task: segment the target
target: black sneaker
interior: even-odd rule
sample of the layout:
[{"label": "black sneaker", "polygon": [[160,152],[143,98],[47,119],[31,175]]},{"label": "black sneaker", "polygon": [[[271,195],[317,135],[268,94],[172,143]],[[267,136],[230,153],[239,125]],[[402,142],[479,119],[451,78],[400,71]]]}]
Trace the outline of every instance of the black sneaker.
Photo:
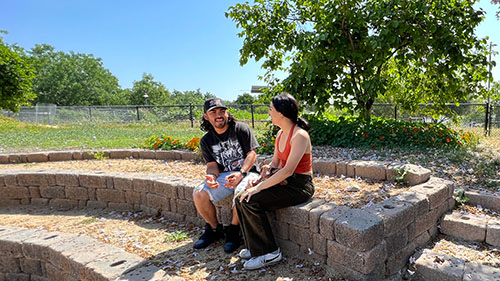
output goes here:
[{"label": "black sneaker", "polygon": [[222,224],[219,224],[215,230],[208,223],[205,225],[205,229],[204,232],[199,239],[199,240],[194,243],[193,248],[196,249],[202,249],[207,247],[212,243],[224,237],[223,229]]},{"label": "black sneaker", "polygon": [[235,225],[229,224],[225,229],[226,241],[225,239],[224,251],[227,253],[231,253],[233,252],[240,247],[242,240],[240,232],[240,228],[239,225]]}]

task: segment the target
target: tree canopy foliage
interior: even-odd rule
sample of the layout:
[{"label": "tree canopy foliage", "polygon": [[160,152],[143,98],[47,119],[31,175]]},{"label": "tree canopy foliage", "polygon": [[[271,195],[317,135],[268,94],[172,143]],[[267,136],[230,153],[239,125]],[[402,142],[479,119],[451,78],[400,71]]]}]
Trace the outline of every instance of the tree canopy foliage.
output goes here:
[{"label": "tree canopy foliage", "polygon": [[202,94],[200,90],[183,92],[175,90],[171,93],[161,82],[155,81],[153,75],[144,73],[141,80],[135,81],[131,89],[121,89],[117,79],[110,71],[104,68],[101,58],[95,58],[92,54],[68,53],[57,51],[49,44],[38,44],[29,51],[15,45],[11,46],[4,44],[0,36],[0,108],[17,111],[21,105],[28,105],[40,103],[49,103],[66,106],[107,105],[142,105],[146,104],[155,105],[186,104],[203,104],[205,100],[215,96],[209,93]]},{"label": "tree canopy foliage", "polygon": [[105,69],[100,58],[96,58],[92,55],[70,52],[71,53],[56,52],[52,46],[45,44],[37,45],[28,52],[32,64],[36,70],[36,76],[34,80],[34,90],[37,95],[34,103],[51,103],[59,105],[67,105],[71,106],[82,105],[96,105],[123,104],[124,100],[120,94],[121,90],[117,79],[109,70]]},{"label": "tree canopy foliage", "polygon": [[[500,0],[491,0],[491,3],[494,4],[498,4],[500,5]],[[499,6],[498,12],[497,10],[496,15],[497,19],[500,19],[500,8]]]},{"label": "tree canopy foliage", "polygon": [[200,89],[195,90],[197,91],[186,91],[182,92],[177,90],[174,90],[171,96],[171,104],[178,104],[185,105],[189,104],[198,105],[204,104],[205,100],[210,98],[214,98],[216,97],[212,94],[208,92],[204,94],[200,91]]},{"label": "tree canopy foliage", "polygon": [[500,82],[496,81],[498,82],[493,82],[491,85],[490,94],[490,98],[495,101],[496,101],[497,105],[500,101]]},{"label": "tree canopy foliage", "polygon": [[235,103],[238,104],[252,104],[256,102],[256,99],[252,95],[248,93],[243,93],[245,94],[238,95],[237,99],[233,102]]},{"label": "tree canopy foliage", "polygon": [[3,38],[0,35],[0,109],[5,109],[17,112],[21,105],[25,105],[29,104],[31,100],[35,98],[35,94],[32,90],[32,80],[34,76],[34,69],[29,63],[26,57],[22,56],[15,51],[15,46],[10,46],[3,42]]},{"label": "tree canopy foliage", "polygon": [[[475,37],[474,30],[483,19],[483,11],[473,9],[474,0],[435,1],[421,0],[367,0],[257,0],[252,4],[237,4],[229,8],[226,16],[232,19],[241,30],[239,36],[245,38],[240,53],[240,64],[245,65],[249,59],[263,60],[262,67],[268,71],[263,78],[278,91],[288,91],[322,111],[332,103],[336,107],[360,112],[363,117],[368,118],[373,104],[377,97],[393,96],[395,101],[408,109],[417,110],[416,104],[423,102],[432,102],[436,113],[448,111],[445,103],[462,101],[484,94],[486,90],[479,84],[487,78],[486,40]],[[288,71],[288,77],[281,81],[273,77],[274,71]]]},{"label": "tree canopy foliage", "polygon": [[[129,104],[136,105],[141,105],[145,104],[156,105],[169,104],[170,96],[170,92],[166,89],[165,85],[160,82],[154,81],[154,78],[152,74],[143,73],[142,79],[139,81],[134,81],[133,87],[130,91]],[[146,101],[145,95],[147,95],[147,99]]]}]

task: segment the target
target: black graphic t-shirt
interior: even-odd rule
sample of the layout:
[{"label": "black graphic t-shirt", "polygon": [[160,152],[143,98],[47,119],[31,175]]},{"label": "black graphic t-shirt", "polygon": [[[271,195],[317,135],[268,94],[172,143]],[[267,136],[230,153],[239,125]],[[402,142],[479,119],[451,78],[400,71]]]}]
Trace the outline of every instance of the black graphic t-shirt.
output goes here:
[{"label": "black graphic t-shirt", "polygon": [[[200,142],[200,144],[203,156],[206,162],[217,162],[220,172],[239,171],[241,168],[248,152],[259,147],[259,145],[256,138],[248,125],[238,122],[235,123],[231,122],[228,129],[223,134],[219,135],[213,130],[210,131],[203,136]],[[252,167],[251,171],[255,171],[255,167]]]}]

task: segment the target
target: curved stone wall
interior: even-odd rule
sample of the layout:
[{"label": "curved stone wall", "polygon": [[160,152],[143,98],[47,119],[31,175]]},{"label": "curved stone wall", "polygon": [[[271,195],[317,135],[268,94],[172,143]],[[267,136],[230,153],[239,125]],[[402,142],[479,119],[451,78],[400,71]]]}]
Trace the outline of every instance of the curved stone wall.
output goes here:
[{"label": "curved stone wall", "polygon": [[[415,185],[404,193],[363,209],[351,209],[315,199],[305,204],[269,212],[278,242],[284,253],[314,260],[327,264],[333,274],[356,280],[378,280],[397,274],[406,264],[408,259],[417,247],[426,244],[437,232],[437,223],[442,214],[453,208],[455,202],[452,198],[453,188],[451,182],[431,177],[425,173],[418,173],[418,166],[414,178],[420,180],[428,178],[426,182]],[[141,210],[151,215],[159,214],[169,219],[181,222],[190,222],[200,225],[204,223],[195,210],[192,194],[195,184],[183,179],[171,177],[116,173],[65,171],[41,171],[37,172],[17,171],[0,171],[0,207],[25,204],[42,205],[57,208],[107,208],[117,210]],[[391,165],[377,162],[355,161],[351,163],[339,163],[324,161],[315,161],[316,168],[335,174],[350,173],[357,177],[371,173],[383,174],[386,179]],[[231,221],[231,199],[228,198],[216,204],[218,216],[222,223],[227,224]],[[4,241],[0,233],[0,244]],[[0,270],[0,276],[5,273]]]},{"label": "curved stone wall", "polygon": [[167,276],[165,272],[154,266],[146,266],[146,260],[117,248],[100,242],[89,237],[57,232],[51,232],[21,228],[0,226],[0,280],[64,281],[90,280],[95,281],[122,280],[149,280],[158,279]]}]

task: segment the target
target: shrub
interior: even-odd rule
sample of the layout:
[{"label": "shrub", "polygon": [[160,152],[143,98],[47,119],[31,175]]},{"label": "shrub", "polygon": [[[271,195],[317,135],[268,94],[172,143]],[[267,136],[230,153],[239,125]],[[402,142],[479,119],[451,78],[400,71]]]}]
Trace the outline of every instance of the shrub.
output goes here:
[{"label": "shrub", "polygon": [[263,136],[259,137],[257,137],[258,142],[260,146],[257,150],[258,155],[259,154],[268,154],[272,155],[274,152],[274,148],[276,139],[276,135],[279,130],[279,128],[275,126],[270,122],[267,123],[268,130],[264,132]]},{"label": "shrub", "polygon": [[168,136],[160,135],[162,136],[157,136],[153,135],[145,141],[145,143],[144,147],[150,149],[158,150],[160,149],[165,150],[180,149],[184,147],[180,141],[178,140],[174,140],[172,137]]},{"label": "shrub", "polygon": [[200,138],[194,137],[196,138],[191,139],[188,143],[185,144],[185,146],[188,150],[195,151],[195,152],[199,150],[200,146]]},{"label": "shrub", "polygon": [[190,141],[186,143],[182,143],[178,140],[174,140],[171,136],[163,136],[165,135],[157,136],[153,135],[147,139],[144,143],[143,148],[155,150],[169,150],[180,149],[184,148],[195,152],[199,150],[200,144],[200,138],[194,137]]},{"label": "shrub", "polygon": [[374,148],[383,147],[404,147],[427,148],[456,148],[462,146],[472,146],[477,144],[479,140],[478,137],[469,132],[464,133],[456,131],[447,127],[443,124],[435,123],[430,124],[421,122],[411,122],[377,117],[373,117],[367,122],[361,118],[349,116],[338,116],[326,114],[322,117],[311,115],[305,116],[311,123],[310,137],[313,145],[328,145],[340,147],[370,147]]}]

